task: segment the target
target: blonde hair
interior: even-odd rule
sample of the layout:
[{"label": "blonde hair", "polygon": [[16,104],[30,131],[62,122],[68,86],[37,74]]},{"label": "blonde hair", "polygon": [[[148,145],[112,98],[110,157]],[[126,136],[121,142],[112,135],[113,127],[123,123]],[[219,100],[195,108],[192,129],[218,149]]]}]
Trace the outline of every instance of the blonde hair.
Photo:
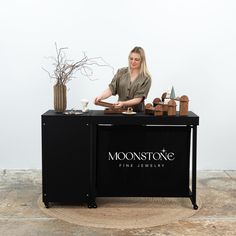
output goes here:
[{"label": "blonde hair", "polygon": [[[138,72],[146,77],[150,77],[151,79],[151,76],[149,72],[147,67],[145,53],[143,48],[141,47],[135,46],[137,47],[135,47],[130,51],[128,59],[128,61],[132,53],[137,53],[139,54],[141,58],[141,61],[140,72]],[[131,72],[130,65],[129,63],[129,72]]]}]

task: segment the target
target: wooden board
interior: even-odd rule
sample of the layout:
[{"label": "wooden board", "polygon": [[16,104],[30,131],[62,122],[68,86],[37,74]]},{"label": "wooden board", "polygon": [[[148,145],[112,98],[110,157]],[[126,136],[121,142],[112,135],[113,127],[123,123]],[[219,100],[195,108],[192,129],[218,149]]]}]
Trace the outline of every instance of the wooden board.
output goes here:
[{"label": "wooden board", "polygon": [[107,108],[104,110],[104,114],[121,114],[123,112],[128,111],[125,109],[115,109]]},{"label": "wooden board", "polygon": [[96,103],[95,101],[95,105],[97,105],[110,108],[114,108],[114,105],[111,103],[101,101],[97,101]]}]

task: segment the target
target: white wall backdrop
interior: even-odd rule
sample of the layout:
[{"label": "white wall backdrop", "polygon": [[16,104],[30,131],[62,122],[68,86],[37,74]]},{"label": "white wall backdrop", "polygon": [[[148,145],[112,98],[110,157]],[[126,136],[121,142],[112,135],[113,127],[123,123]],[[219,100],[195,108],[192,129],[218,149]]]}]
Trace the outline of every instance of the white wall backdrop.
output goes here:
[{"label": "white wall backdrop", "polygon": [[[85,51],[89,57],[101,56],[116,69],[126,66],[128,53],[136,45],[141,46],[145,49],[149,69],[152,75],[153,83],[147,101],[151,101],[173,86],[177,95],[187,94],[190,99],[190,109],[200,116],[200,125],[198,129],[198,169],[236,169],[235,144],[236,127],[235,122],[236,82],[236,0],[230,0],[148,0],[121,0],[117,1],[105,0],[94,1],[90,0],[10,0],[1,2],[0,13],[0,66],[1,70],[0,101],[0,169],[7,168],[41,168],[41,114],[48,110],[53,108],[52,90],[53,82],[41,67],[52,70],[51,61],[44,57],[55,56],[54,41],[61,47],[68,47],[67,54],[70,59],[79,60]],[[106,88],[113,76],[110,69],[98,68],[95,73],[93,82],[82,76],[68,83],[68,108],[81,108],[80,99],[87,98],[90,102],[90,109],[100,109],[92,104],[93,98]]]}]

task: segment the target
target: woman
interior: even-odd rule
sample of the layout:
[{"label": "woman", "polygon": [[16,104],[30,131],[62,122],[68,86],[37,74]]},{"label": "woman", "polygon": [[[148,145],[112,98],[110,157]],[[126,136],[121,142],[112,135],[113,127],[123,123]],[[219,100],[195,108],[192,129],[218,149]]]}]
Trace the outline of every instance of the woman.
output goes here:
[{"label": "woman", "polygon": [[133,107],[133,111],[144,111],[144,101],[148,94],[151,84],[151,77],[149,73],[147,68],[145,54],[144,50],[140,47],[134,47],[131,51],[128,58],[129,63],[129,67],[122,68],[118,70],[113,79],[106,90],[99,96],[95,97],[95,102],[105,99],[113,95],[118,94],[119,98],[118,97],[118,102],[114,104],[114,108],[122,108]]}]

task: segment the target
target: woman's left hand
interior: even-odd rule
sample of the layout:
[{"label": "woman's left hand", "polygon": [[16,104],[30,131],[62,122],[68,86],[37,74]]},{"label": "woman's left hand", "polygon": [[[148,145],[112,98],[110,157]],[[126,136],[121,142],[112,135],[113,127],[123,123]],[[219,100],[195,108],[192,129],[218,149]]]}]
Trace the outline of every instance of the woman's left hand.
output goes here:
[{"label": "woman's left hand", "polygon": [[124,104],[125,103],[120,101],[116,103],[114,103],[114,108],[121,108],[125,106]]}]

